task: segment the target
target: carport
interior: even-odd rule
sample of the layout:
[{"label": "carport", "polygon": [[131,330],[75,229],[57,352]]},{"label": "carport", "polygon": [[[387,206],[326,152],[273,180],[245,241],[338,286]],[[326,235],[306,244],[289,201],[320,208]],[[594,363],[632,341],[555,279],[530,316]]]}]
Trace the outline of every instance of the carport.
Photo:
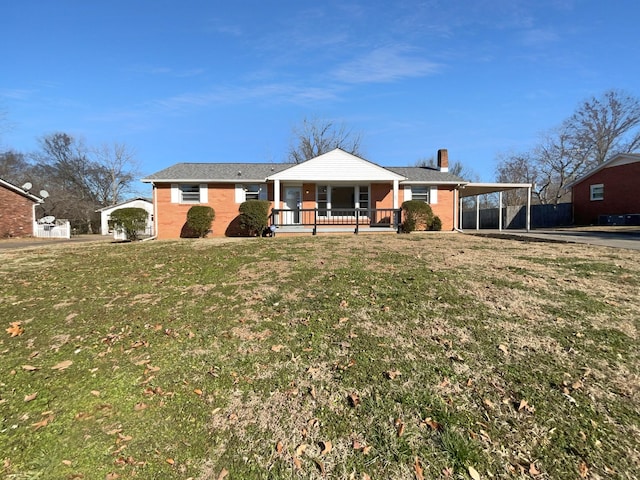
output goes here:
[{"label": "carport", "polygon": [[462,202],[463,198],[475,197],[476,215],[476,230],[480,230],[480,212],[479,203],[477,197],[486,194],[498,193],[499,201],[498,230],[503,231],[502,219],[503,203],[502,193],[505,191],[520,189],[527,189],[526,220],[526,230],[530,231],[531,209],[531,203],[532,183],[468,183],[461,186],[459,190],[459,225],[461,231],[463,224],[463,206]]}]

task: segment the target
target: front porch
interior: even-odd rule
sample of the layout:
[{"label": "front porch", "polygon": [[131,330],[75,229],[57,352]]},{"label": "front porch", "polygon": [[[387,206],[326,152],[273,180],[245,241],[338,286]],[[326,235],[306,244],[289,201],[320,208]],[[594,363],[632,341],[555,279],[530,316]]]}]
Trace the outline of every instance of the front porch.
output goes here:
[{"label": "front porch", "polygon": [[321,233],[351,232],[355,234],[367,232],[387,233],[394,232],[400,234],[402,210],[390,208],[371,209],[357,208],[341,208],[337,209],[317,208],[300,208],[296,209],[273,209],[270,218],[270,227],[274,235],[281,233],[310,233],[314,235]]}]

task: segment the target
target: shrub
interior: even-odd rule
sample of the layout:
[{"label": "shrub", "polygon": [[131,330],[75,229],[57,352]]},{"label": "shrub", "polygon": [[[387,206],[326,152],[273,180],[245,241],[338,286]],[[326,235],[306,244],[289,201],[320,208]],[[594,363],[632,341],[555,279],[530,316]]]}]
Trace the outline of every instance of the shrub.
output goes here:
[{"label": "shrub", "polygon": [[442,223],[441,219],[437,216],[436,215],[433,219],[433,221],[430,227],[430,230],[435,231],[441,231],[442,229]]},{"label": "shrub", "polygon": [[214,209],[208,206],[200,205],[196,205],[191,207],[187,213],[187,218],[186,227],[193,236],[199,238],[203,238],[208,234],[211,229],[212,223],[215,218],[215,214]]},{"label": "shrub", "polygon": [[434,218],[430,205],[420,200],[411,200],[403,202],[402,207],[404,219],[402,226],[402,230],[407,233],[418,230],[420,231],[429,229],[433,222]]},{"label": "shrub", "polygon": [[270,202],[265,200],[249,200],[242,203],[239,208],[240,214],[240,226],[251,236],[260,236],[268,225],[269,212]]},{"label": "shrub", "polygon": [[128,240],[136,241],[139,237],[138,232],[146,229],[148,214],[146,210],[141,208],[122,208],[114,211],[110,214],[109,226],[113,229],[123,229]]}]

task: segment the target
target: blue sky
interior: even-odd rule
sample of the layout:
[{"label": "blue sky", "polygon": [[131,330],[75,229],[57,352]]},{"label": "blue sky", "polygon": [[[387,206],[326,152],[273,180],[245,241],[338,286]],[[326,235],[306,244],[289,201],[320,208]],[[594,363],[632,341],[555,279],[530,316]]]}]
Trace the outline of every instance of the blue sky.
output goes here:
[{"label": "blue sky", "polygon": [[362,134],[365,157],[384,166],[410,165],[447,147],[450,157],[473,169],[483,181],[493,181],[497,156],[504,152],[530,149],[540,133],[556,125],[572,113],[580,101],[613,88],[640,96],[640,36],[637,29],[640,5],[636,0],[475,0],[380,1],[376,0],[303,1],[108,0],[3,0],[0,5],[0,110],[5,113],[0,139],[1,148],[29,152],[37,150],[39,136],[60,131],[82,138],[89,145],[120,142],[135,150],[143,174],[149,174],[178,162],[285,161],[293,127],[307,117],[336,121]]}]

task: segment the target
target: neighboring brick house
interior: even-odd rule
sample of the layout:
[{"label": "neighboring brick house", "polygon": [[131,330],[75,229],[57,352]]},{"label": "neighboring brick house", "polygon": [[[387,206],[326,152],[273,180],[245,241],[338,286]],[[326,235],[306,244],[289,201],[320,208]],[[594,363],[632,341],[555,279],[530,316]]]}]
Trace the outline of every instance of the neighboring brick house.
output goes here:
[{"label": "neighboring brick house", "polygon": [[438,167],[383,167],[339,149],[327,153],[299,164],[237,163],[179,163],[141,180],[152,184],[156,235],[161,239],[180,237],[189,208],[195,204],[212,206],[216,215],[213,225],[213,236],[235,235],[237,231],[240,204],[249,199],[262,199],[270,201],[273,209],[272,221],[278,232],[295,232],[352,230],[355,224],[362,230],[387,231],[396,227],[395,216],[404,200],[421,199],[430,204],[435,215],[440,216],[443,230],[455,230],[458,223],[458,190],[466,181],[448,172],[448,155],[446,150],[438,150]]},{"label": "neighboring brick house", "polygon": [[34,236],[35,212],[35,206],[43,201],[42,199],[25,191],[21,188],[4,180],[0,179],[0,238],[21,237]]},{"label": "neighboring brick house", "polygon": [[640,220],[640,153],[632,154],[618,154],[587,173],[568,186],[572,188],[572,198],[574,214],[574,224],[579,225],[585,225],[603,223],[630,223],[639,224]]}]

